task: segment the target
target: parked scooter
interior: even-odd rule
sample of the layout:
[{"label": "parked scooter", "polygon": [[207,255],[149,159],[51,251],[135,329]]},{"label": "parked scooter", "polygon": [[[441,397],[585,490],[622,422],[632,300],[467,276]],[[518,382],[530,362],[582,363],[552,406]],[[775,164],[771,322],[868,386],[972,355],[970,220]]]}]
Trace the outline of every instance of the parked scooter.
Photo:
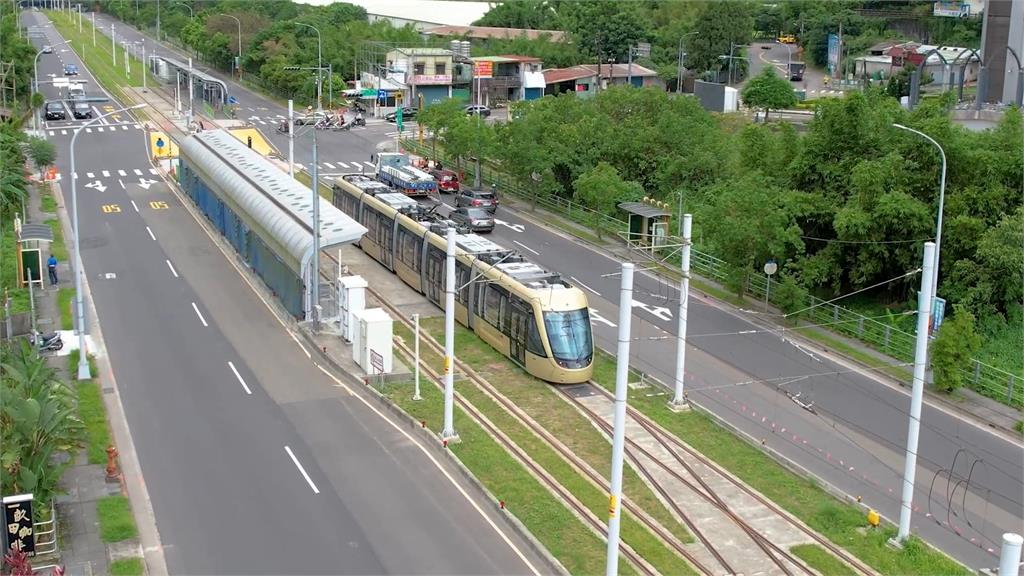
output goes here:
[{"label": "parked scooter", "polygon": [[39,351],[56,351],[62,349],[64,344],[60,335],[59,332],[55,332],[43,334],[38,332],[34,332],[29,335],[29,340],[32,345],[36,346]]}]

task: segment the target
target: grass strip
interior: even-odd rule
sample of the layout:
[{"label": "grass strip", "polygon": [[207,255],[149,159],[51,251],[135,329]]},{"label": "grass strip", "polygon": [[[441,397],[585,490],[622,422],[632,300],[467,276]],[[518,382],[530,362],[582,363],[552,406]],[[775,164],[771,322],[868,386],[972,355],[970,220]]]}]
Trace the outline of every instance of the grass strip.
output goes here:
[{"label": "grass strip", "polygon": [[[887,546],[887,540],[896,533],[895,527],[864,530],[867,524],[864,512],[856,507],[839,501],[819,487],[813,479],[800,477],[777,463],[769,456],[716,423],[708,416],[697,410],[685,413],[675,413],[668,409],[664,396],[649,397],[642,394],[630,395],[629,404],[652,418],[662,426],[811,527],[819,533],[883,574],[918,575],[925,576],[970,574],[965,568],[944,554],[926,545],[914,536],[901,551]],[[615,361],[608,354],[598,351],[595,361],[594,379],[608,390],[614,390]]]},{"label": "grass strip", "polygon": [[108,571],[111,576],[142,576],[144,573],[144,564],[142,559],[137,557],[125,558],[116,560],[110,563],[108,567]]},{"label": "grass strip", "polygon": [[[454,424],[462,442],[449,445],[453,453],[497,498],[504,500],[506,506],[571,574],[598,574],[604,570],[606,543],[585,526],[581,521],[518,463],[487,433],[456,407],[454,415]],[[439,433],[443,423],[443,397],[439,389],[428,383],[423,383],[421,389],[422,401],[412,401],[411,383],[391,383],[384,386],[383,393],[416,420],[426,421],[429,428]],[[633,570],[623,559],[620,563],[620,574],[635,574]]]},{"label": "grass strip", "polygon": [[54,239],[50,247],[50,252],[60,261],[64,262],[68,261],[68,252],[64,241],[62,228],[58,219],[54,218],[50,218],[44,222],[51,227]]},{"label": "grass strip", "polygon": [[[83,422],[86,433],[86,445],[87,457],[89,464],[107,464],[106,448],[112,444],[111,436],[108,424],[100,384],[93,379],[78,383],[78,404],[79,416]],[[76,374],[80,351],[74,349],[69,355],[69,373]],[[90,357],[89,362],[92,375],[97,374],[94,360]]]},{"label": "grass strip", "polygon": [[[142,76],[144,67],[140,61],[131,55],[128,56],[130,74],[125,75],[124,64],[125,52],[119,45],[116,49],[118,65],[113,65],[110,39],[97,29],[97,43],[93,46],[93,28],[91,22],[83,18],[81,34],[79,31],[77,18],[68,16],[58,11],[47,10],[45,12],[64,39],[72,41],[67,46],[75,51],[99,83],[114,97],[126,103],[121,86],[140,87],[144,84]],[[152,75],[147,80],[152,81]]]},{"label": "grass strip", "polygon": [[816,544],[802,544],[791,547],[790,552],[801,559],[809,566],[824,576],[857,576],[854,570],[831,554],[822,547]]},{"label": "grass strip", "polygon": [[69,330],[73,329],[72,299],[75,293],[74,288],[60,288],[58,292],[58,304],[61,322],[61,330]]},{"label": "grass strip", "polygon": [[103,541],[108,543],[124,541],[137,537],[137,531],[129,501],[126,496],[118,495],[103,497],[97,501],[97,514],[100,527],[100,536]]},{"label": "grass strip", "polygon": [[[610,473],[611,447],[606,438],[592,427],[587,419],[573,410],[548,386],[522,371],[465,328],[456,326],[456,345],[460,359],[473,366],[513,402],[543,426],[592,467],[606,476]],[[604,517],[608,496],[576,472],[563,458],[475,386],[460,386],[459,391],[520,446],[599,517]],[[623,539],[663,573],[683,573],[689,568],[676,554],[634,519],[627,515],[622,524]],[[631,468],[624,468],[624,493],[684,543],[693,542],[693,538]],[[421,321],[421,328],[437,337],[443,330],[443,318],[429,318]],[[429,364],[440,365],[441,357],[424,348],[420,352]],[[405,326],[398,326],[395,331],[410,343],[414,338]]]},{"label": "grass strip", "polygon": [[17,244],[13,224],[13,218],[3,220],[0,224],[0,254],[4,255],[0,260],[0,316],[4,315],[2,303],[3,291],[5,288],[11,300],[11,306],[10,311],[12,315],[30,311],[31,307],[28,289],[18,286],[17,275],[17,260],[16,256]]},{"label": "grass strip", "polygon": [[48,188],[43,191],[40,198],[41,202],[41,211],[45,213],[56,213],[57,209],[57,204],[51,189]]}]

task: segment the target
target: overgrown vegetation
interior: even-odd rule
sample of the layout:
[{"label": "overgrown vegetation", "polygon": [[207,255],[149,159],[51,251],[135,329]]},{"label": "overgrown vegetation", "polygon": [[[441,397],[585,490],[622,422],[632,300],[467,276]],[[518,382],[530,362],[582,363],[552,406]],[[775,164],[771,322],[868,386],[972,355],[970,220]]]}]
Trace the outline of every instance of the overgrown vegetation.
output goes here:
[{"label": "overgrown vegetation", "polygon": [[145,571],[145,566],[142,558],[134,557],[118,559],[109,564],[108,569],[111,576],[142,576]]},{"label": "overgrown vegetation", "polygon": [[118,542],[135,538],[138,534],[128,498],[119,494],[102,498],[97,501],[97,514],[100,527],[100,536],[103,541],[109,543]]},{"label": "overgrown vegetation", "polygon": [[[84,426],[84,436],[87,459],[90,464],[107,464],[106,448],[112,444],[111,436],[107,418],[100,384],[94,379],[78,383],[78,414]],[[69,373],[76,373],[79,357],[79,350],[72,350],[68,357],[68,363]],[[88,360],[91,372],[94,376],[98,374],[94,360],[91,356]]]}]

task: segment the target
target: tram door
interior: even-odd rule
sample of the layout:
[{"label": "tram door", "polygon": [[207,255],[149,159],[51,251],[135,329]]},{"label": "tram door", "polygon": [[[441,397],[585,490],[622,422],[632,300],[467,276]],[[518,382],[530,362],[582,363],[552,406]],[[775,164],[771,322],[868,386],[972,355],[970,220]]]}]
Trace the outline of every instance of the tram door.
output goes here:
[{"label": "tram door", "polygon": [[510,353],[513,360],[525,367],[525,358],[526,340],[531,310],[526,305],[526,303],[514,295],[512,299],[510,333]]},{"label": "tram door", "polygon": [[428,250],[426,266],[426,281],[425,292],[428,299],[436,304],[441,304],[441,295],[443,292],[443,284],[445,277],[445,255],[438,249],[432,245],[428,245]]}]

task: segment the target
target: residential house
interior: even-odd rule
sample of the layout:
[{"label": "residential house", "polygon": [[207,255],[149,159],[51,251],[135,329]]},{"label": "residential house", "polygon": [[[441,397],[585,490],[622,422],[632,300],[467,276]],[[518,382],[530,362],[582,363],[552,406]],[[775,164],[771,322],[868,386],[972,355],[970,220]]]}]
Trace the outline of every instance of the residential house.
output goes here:
[{"label": "residential house", "polygon": [[912,64],[933,77],[933,85],[948,85],[951,78],[955,81],[959,79],[960,69],[964,67],[964,82],[974,82],[977,78],[980,66],[980,59],[977,53],[968,48],[926,45],[910,42],[902,43],[882,43],[869,48],[869,55],[855,58],[855,73],[857,77],[888,78],[897,73],[904,67]]},{"label": "residential house", "polygon": [[[545,94],[556,94],[564,92],[574,92],[578,95],[584,97],[594,94],[598,87],[598,65],[585,64],[566,68],[544,70],[545,86]],[[664,88],[664,82],[658,77],[656,72],[636,64],[611,64],[600,66],[601,87],[630,84],[636,87],[657,87]]]},{"label": "residential house", "polygon": [[416,47],[412,48],[398,48],[387,53],[386,57],[387,79],[398,86],[398,91],[402,93],[402,104],[409,106],[418,106],[421,95],[424,106],[450,98],[468,99],[468,92],[472,71],[472,64],[451,50],[429,47]]},{"label": "residential house", "polygon": [[452,36],[474,40],[504,39],[512,39],[524,36],[532,41],[546,36],[552,42],[564,42],[568,40],[568,36],[565,32],[558,30],[541,30],[497,27],[475,26],[461,26],[449,25],[425,29],[420,33],[430,36]]},{"label": "residential house", "polygon": [[473,101],[490,106],[501,106],[508,102],[537,99],[543,96],[545,87],[545,80],[540,59],[535,57],[514,55],[473,57],[474,67],[474,83],[472,87]]}]

